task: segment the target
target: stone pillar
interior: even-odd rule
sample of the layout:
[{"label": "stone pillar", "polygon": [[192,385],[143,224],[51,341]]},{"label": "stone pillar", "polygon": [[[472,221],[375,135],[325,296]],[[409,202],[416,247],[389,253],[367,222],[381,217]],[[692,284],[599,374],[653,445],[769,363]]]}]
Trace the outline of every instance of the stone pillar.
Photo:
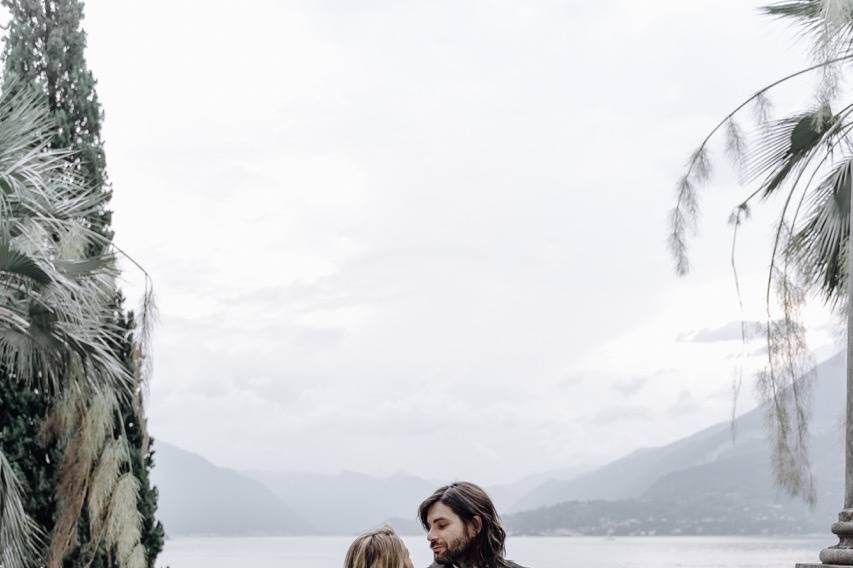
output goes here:
[{"label": "stone pillar", "polygon": [[839,520],[832,525],[831,531],[839,537],[839,544],[824,549],[820,551],[819,558],[822,564],[796,564],[796,568],[850,568],[853,564],[853,509],[844,509],[839,514]]},{"label": "stone pillar", "polygon": [[853,563],[853,509],[844,509],[839,514],[839,521],[833,523],[831,531],[839,537],[839,544],[821,550],[819,556],[821,564],[804,564],[800,563],[796,564],[796,568],[850,568]]},{"label": "stone pillar", "polygon": [[820,553],[819,558],[824,565],[836,565],[849,566],[853,565],[853,509],[846,508],[839,513],[839,520],[833,524],[831,529],[839,538],[839,544],[823,549]]},{"label": "stone pillar", "polygon": [[[832,532],[839,537],[839,544],[823,549],[818,556],[822,564],[797,564],[796,568],[841,568],[853,566],[853,276],[847,276],[848,302],[847,325],[846,389],[847,393],[846,408],[845,449],[845,487],[844,508],[839,514],[839,520],[832,525]],[[853,246],[853,187],[848,179],[848,252]],[[848,275],[853,275],[853,254],[848,253]]]}]

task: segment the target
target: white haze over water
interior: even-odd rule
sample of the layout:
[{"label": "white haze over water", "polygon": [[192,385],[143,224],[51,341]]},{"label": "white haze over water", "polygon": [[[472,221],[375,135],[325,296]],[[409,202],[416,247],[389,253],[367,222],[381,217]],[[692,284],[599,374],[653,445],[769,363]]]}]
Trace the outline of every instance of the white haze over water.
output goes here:
[{"label": "white haze over water", "polygon": [[[825,538],[693,537],[627,537],[608,540],[600,537],[535,537],[510,537],[507,542],[507,557],[529,568],[564,568],[571,566],[590,568],[673,568],[770,568],[793,567],[796,562],[817,562],[817,551],[831,543]],[[267,538],[201,538],[168,540],[157,565],[181,568],[225,568],[237,565],[255,568],[280,568],[284,566],[297,566],[301,568],[340,568],[352,537],[271,537]],[[426,567],[431,561],[431,554],[424,539],[404,537],[416,568]]]},{"label": "white haze over water", "polygon": [[[642,446],[663,444],[727,417],[731,411],[731,381],[741,347],[728,326],[740,316],[729,271],[728,209],[744,195],[726,166],[702,197],[704,218],[692,251],[695,270],[688,279],[675,279],[665,243],[673,187],[688,154],[719,117],[757,87],[803,65],[805,45],[792,46],[792,31],[757,14],[758,3],[735,1],[512,1],[360,2],[252,0],[247,2],[156,0],[143,3],[89,0],[87,8],[88,57],[106,113],[105,132],[117,241],[151,272],[161,307],[149,411],[151,434],[236,469],[355,470],[381,476],[400,470],[435,479],[468,478],[490,484],[549,469],[600,463]],[[760,320],[771,216],[759,214],[739,239],[747,318]],[[831,320],[817,306],[807,314],[812,342],[821,358],[836,350]],[[782,111],[813,87],[805,80],[775,100]],[[748,345],[747,371],[760,362],[760,342]],[[129,271],[127,290],[138,293],[137,277]],[[739,407],[755,405],[748,386]]]}]

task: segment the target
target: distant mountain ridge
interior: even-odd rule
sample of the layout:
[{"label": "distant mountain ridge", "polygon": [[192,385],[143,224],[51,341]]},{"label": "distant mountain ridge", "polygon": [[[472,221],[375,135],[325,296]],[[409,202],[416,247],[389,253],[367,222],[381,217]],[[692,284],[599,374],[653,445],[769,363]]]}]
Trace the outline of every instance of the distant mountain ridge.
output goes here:
[{"label": "distant mountain ridge", "polygon": [[[267,535],[308,534],[325,535],[356,534],[388,522],[401,534],[422,535],[423,531],[415,515],[420,502],[447,481],[428,480],[402,472],[382,478],[354,472],[323,474],[299,472],[238,472],[216,466],[203,458],[159,440],[156,444],[156,467],[152,476],[160,491],[160,516],[170,536],[201,535]],[[544,479],[564,479],[571,475],[571,470],[559,470],[529,476],[517,482],[486,487],[501,511]]]},{"label": "distant mountain ridge", "polygon": [[[730,422],[719,423],[667,445],[654,448],[644,448],[568,481],[552,481],[541,485],[517,501],[511,508],[513,512],[528,510],[572,500],[613,500],[639,498],[657,482],[668,475],[709,464],[728,457],[750,456],[758,452],[763,456],[769,456],[767,435],[765,427],[765,408],[758,407],[735,420],[735,437],[733,442]],[[811,425],[812,436],[816,439],[814,457],[815,467],[824,470],[818,479],[831,474],[833,466],[823,462],[833,456],[826,454],[829,444],[838,431],[838,418],[842,415],[844,398],[843,367],[840,357],[836,356],[818,366],[812,389],[813,413]],[[768,460],[763,470],[767,484],[772,486]]]},{"label": "distant mountain ridge", "polygon": [[665,446],[640,450],[570,481],[544,484],[520,500],[507,520],[511,529],[518,534],[706,534],[806,533],[825,530],[834,519],[842,503],[843,481],[843,448],[839,417],[843,415],[845,395],[844,367],[840,357],[834,357],[817,367],[812,390],[813,410],[810,445],[817,498],[816,508],[812,510],[800,500],[785,497],[774,485],[770,464],[770,448],[764,420],[765,407],[758,407],[735,420],[736,438],[732,440],[730,423],[721,423]]},{"label": "distant mountain ridge", "polygon": [[[786,533],[821,530],[833,520],[841,504],[843,451],[839,427],[845,393],[843,366],[839,356],[819,365],[813,388],[812,452],[818,499],[817,509],[812,512],[798,501],[784,498],[773,485],[763,408],[757,408],[736,419],[734,443],[729,422],[717,424],[662,447],[641,449],[579,476],[571,469],[535,474],[517,482],[487,488],[511,531],[520,534],[664,534],[677,530],[691,534],[755,534],[764,531]],[[159,441],[152,479],[160,489],[160,516],[169,535],[355,534],[389,521],[402,534],[423,534],[415,516],[418,503],[444,482],[401,473],[383,478],[352,472],[329,475],[287,472],[260,472],[240,473],[218,467],[193,454]]]},{"label": "distant mountain ridge", "polygon": [[403,473],[381,478],[353,472],[346,472],[330,475],[308,473],[256,471],[245,474],[261,482],[314,526],[318,528],[319,534],[355,534],[397,518],[407,521],[405,528],[397,527],[401,532],[421,531],[414,523],[418,504],[441,484]]},{"label": "distant mountain ridge", "polygon": [[318,531],[298,515],[285,503],[264,485],[229,469],[218,467],[201,457],[158,440],[154,445],[156,466],[152,469],[151,478],[159,493],[158,518],[162,521],[168,536],[225,535],[293,535],[313,534]]},{"label": "distant mountain ridge", "polygon": [[[307,473],[256,471],[245,473],[270,488],[274,493],[314,526],[321,527],[324,534],[353,534],[387,522],[400,532],[407,534],[421,534],[422,530],[416,518],[417,506],[437,488],[448,481],[430,480],[401,472],[387,477],[377,477],[355,472],[343,472],[331,475]],[[499,511],[508,511],[511,504],[541,483],[543,479],[565,479],[571,477],[573,470],[567,469],[533,475],[516,482],[485,487],[494,501]]]}]

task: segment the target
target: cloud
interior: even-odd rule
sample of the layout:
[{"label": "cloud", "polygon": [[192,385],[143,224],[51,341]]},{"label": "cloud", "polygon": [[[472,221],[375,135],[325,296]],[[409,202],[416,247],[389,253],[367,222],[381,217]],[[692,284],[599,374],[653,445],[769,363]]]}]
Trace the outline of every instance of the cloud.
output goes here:
[{"label": "cloud", "polygon": [[718,327],[704,328],[697,331],[685,332],[678,335],[677,340],[681,342],[707,343],[731,341],[740,341],[745,337],[748,342],[757,339],[759,335],[764,329],[765,323],[757,321],[733,321]]},{"label": "cloud", "polygon": [[686,390],[681,390],[676,401],[668,407],[667,412],[670,417],[678,417],[690,414],[694,412],[699,408],[699,404],[691,393]]},{"label": "cloud", "polygon": [[574,387],[583,383],[586,379],[586,373],[577,372],[575,373],[571,373],[567,375],[557,383],[557,386],[561,388],[569,388]]},{"label": "cloud", "polygon": [[623,382],[613,383],[613,389],[621,393],[623,397],[629,398],[636,394],[644,388],[649,381],[649,377],[638,376]]},{"label": "cloud", "polygon": [[652,418],[653,414],[649,408],[644,406],[613,406],[600,411],[593,416],[593,422],[600,425],[616,423],[617,422],[632,422],[646,420]]},{"label": "cloud", "polygon": [[[769,77],[797,62],[776,57],[785,44],[754,38],[759,20],[742,2],[663,1],[652,10],[625,0],[574,6],[564,2],[422,3],[261,2],[242,12],[222,0],[210,0],[202,11],[190,0],[154,0],[152,5],[98,2],[87,8],[88,53],[104,105],[117,244],[140,260],[152,275],[163,317],[155,335],[155,370],[150,407],[152,431],[225,464],[245,468],[353,469],[378,473],[403,469],[438,477],[514,475],[565,465],[581,456],[605,460],[643,445],[657,444],[726,415],[729,405],[706,402],[696,413],[662,419],[678,391],[688,385],[695,396],[718,373],[722,363],[690,348],[714,335],[700,332],[673,343],[674,332],[715,321],[690,306],[715,304],[711,295],[687,298],[659,238],[672,200],[668,187],[682,167],[681,158],[717,112],[753,83],[757,62]],[[619,353],[596,353],[612,338],[641,327],[675,305],[685,308],[671,322],[636,336]],[[712,220],[729,207],[730,191],[709,192],[703,206]],[[729,227],[708,221],[703,242],[728,243]],[[728,61],[723,82],[697,61]],[[726,265],[693,275],[697,279],[729,278]],[[235,30],[235,42],[220,42],[222,29]],[[720,29],[730,30],[731,42],[718,42]],[[654,375],[661,364],[671,365],[670,373]],[[691,26],[700,15],[708,26]],[[744,257],[745,266],[764,262]]]},{"label": "cloud", "polygon": [[730,353],[724,357],[728,360],[737,360],[745,356],[749,358],[758,357],[766,358],[768,352],[768,348],[765,342],[765,344],[745,352],[741,349]]}]

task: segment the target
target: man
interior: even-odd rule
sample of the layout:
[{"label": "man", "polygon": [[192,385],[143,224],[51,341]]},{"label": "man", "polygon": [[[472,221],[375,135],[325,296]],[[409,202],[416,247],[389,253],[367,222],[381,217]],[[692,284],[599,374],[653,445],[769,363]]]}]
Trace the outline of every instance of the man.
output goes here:
[{"label": "man", "polygon": [[418,513],[434,555],[434,562],[429,568],[451,567],[456,568],[524,568],[504,558],[506,533],[501,525],[499,517],[490,498],[479,486],[468,482],[456,482],[438,489],[420,505]]}]

